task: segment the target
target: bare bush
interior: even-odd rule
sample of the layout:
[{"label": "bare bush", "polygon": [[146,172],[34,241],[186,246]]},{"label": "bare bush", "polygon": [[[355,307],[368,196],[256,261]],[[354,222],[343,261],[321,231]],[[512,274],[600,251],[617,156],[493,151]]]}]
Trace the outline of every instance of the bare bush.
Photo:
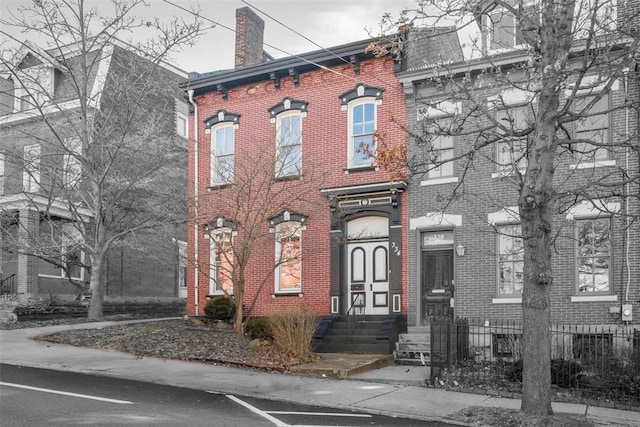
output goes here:
[{"label": "bare bush", "polygon": [[290,357],[302,363],[315,360],[316,356],[311,349],[311,342],[318,323],[314,310],[309,306],[305,304],[298,305],[279,309],[273,312],[269,317],[269,324],[273,338],[273,344],[280,349]]}]

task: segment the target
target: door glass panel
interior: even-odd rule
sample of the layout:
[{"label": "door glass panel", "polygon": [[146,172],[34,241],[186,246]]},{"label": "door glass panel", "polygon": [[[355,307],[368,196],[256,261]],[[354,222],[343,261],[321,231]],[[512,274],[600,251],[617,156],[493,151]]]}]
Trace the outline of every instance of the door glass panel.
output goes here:
[{"label": "door glass panel", "polygon": [[374,276],[373,280],[377,282],[380,281],[387,281],[388,270],[387,261],[387,250],[384,246],[379,246],[374,249],[374,258],[373,256],[374,264]]},{"label": "door glass panel", "polygon": [[365,252],[363,248],[358,247],[354,249],[351,253],[351,282],[365,282]]},{"label": "door glass panel", "polygon": [[347,224],[347,235],[348,239],[367,239],[388,237],[388,217],[370,216],[354,219]]}]

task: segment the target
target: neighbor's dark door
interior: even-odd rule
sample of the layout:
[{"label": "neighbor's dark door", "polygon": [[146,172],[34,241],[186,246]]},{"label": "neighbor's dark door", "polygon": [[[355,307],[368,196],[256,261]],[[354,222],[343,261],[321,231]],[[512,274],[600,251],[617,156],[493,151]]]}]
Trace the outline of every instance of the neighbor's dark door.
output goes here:
[{"label": "neighbor's dark door", "polygon": [[423,251],[421,257],[421,273],[422,319],[441,318],[453,318],[453,310],[451,306],[451,299],[453,296],[453,250],[438,250],[434,251]]}]

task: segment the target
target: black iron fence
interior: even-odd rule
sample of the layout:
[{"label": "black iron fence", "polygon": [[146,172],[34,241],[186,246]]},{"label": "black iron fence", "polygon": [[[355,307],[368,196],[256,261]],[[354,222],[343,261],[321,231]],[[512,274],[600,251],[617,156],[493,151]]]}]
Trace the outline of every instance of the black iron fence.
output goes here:
[{"label": "black iron fence", "polygon": [[5,278],[0,281],[0,300],[12,300],[17,298],[17,285],[16,276],[17,275],[13,274]]},{"label": "black iron fence", "polygon": [[[629,407],[640,407],[640,325],[579,325],[555,324],[550,326],[552,384],[559,394],[569,394],[573,397],[611,401],[614,406]],[[522,380],[522,327],[520,323],[501,320],[464,320],[450,321],[434,320],[431,324],[431,379],[434,384],[453,384],[465,387],[496,389],[500,391],[519,391]]]}]

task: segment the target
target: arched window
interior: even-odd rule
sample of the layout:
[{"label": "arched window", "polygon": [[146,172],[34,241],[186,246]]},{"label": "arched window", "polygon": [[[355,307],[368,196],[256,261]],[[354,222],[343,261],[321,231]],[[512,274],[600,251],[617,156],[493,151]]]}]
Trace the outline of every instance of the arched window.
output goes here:
[{"label": "arched window", "polygon": [[302,215],[291,213],[286,211],[270,220],[271,229],[275,234],[275,294],[290,293],[300,293],[302,290],[302,233],[306,228],[306,217]]},{"label": "arched window", "polygon": [[376,152],[376,148],[375,133],[377,129],[377,105],[381,104],[382,94],[382,89],[370,87],[360,83],[355,89],[340,96],[342,105],[342,109],[348,111],[348,168],[353,168],[370,167],[373,162]]},{"label": "arched window", "polygon": [[276,123],[276,159],[275,170],[276,177],[299,176],[302,172],[302,118],[306,116],[307,102],[285,98],[283,102],[269,109],[271,121]]},{"label": "arched window", "polygon": [[205,121],[206,132],[211,133],[211,173],[210,186],[216,186],[230,184],[234,182],[234,153],[235,131],[238,127],[239,115],[228,113],[221,109],[216,115],[211,117]]}]

